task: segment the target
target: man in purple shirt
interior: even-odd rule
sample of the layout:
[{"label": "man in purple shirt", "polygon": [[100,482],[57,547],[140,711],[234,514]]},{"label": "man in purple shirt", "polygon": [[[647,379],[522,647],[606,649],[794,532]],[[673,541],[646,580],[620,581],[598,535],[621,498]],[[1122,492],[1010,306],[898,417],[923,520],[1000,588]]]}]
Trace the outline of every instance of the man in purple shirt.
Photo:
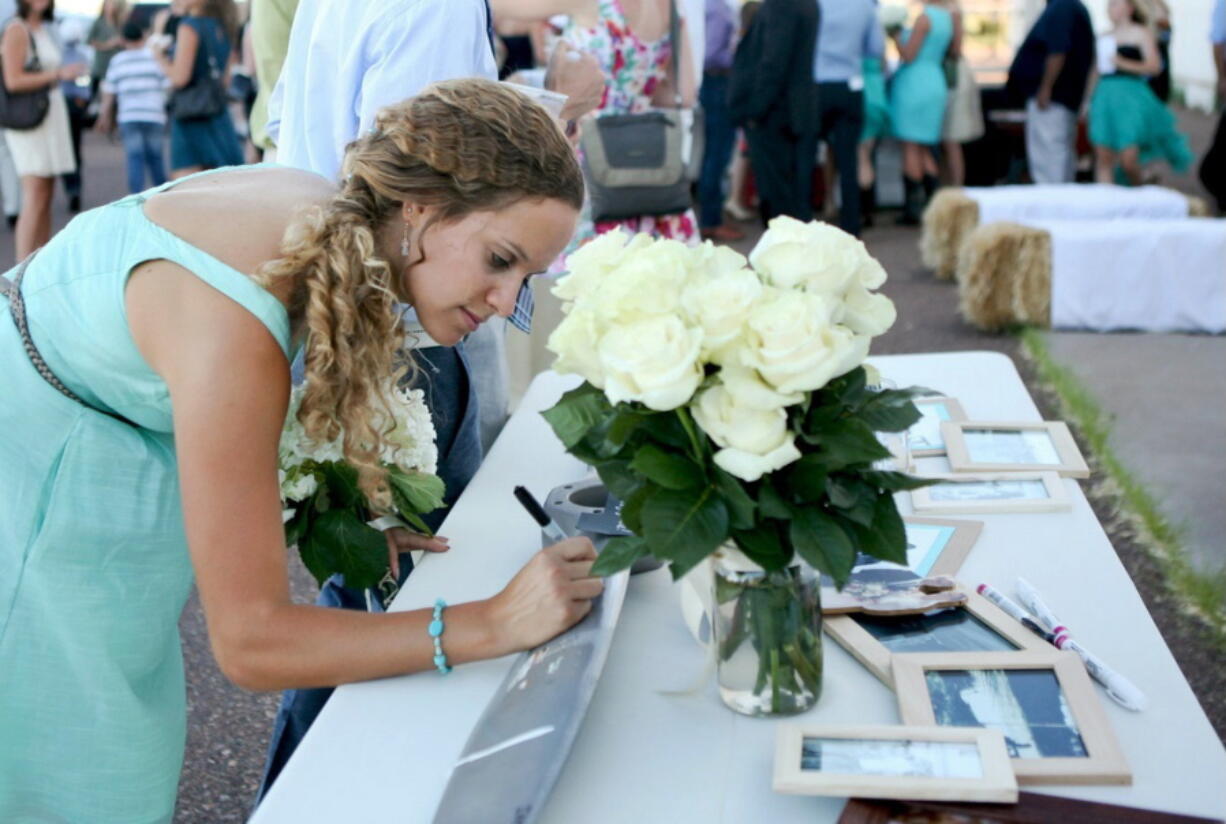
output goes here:
[{"label": "man in purple shirt", "polygon": [[700,211],[700,232],[703,238],[727,242],[738,240],[744,236],[740,230],[723,224],[722,213],[724,199],[723,182],[735,143],[735,127],[728,112],[728,85],[734,54],[736,34],[735,14],[728,0],[705,0],[705,53],[704,70],[700,93],[700,102],[705,116],[705,151],[698,188]]}]

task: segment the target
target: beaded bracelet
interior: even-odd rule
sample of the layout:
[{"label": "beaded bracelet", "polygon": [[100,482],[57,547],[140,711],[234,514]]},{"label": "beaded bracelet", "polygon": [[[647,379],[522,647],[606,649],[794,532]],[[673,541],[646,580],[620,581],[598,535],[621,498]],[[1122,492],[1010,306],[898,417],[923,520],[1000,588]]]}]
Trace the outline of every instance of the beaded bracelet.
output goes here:
[{"label": "beaded bracelet", "polygon": [[447,606],[445,601],[439,597],[434,604],[433,618],[428,627],[428,633],[433,641],[434,652],[433,661],[440,674],[444,675],[450,672],[452,668],[448,666],[446,656],[442,649],[441,640],[445,627],[443,619],[443,611]]}]

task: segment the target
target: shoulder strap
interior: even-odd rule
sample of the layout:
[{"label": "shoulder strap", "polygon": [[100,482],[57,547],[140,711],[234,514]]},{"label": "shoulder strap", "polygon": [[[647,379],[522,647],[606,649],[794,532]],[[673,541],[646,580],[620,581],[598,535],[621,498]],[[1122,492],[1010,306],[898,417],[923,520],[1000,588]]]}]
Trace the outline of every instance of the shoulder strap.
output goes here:
[{"label": "shoulder strap", "polygon": [[681,49],[680,36],[680,18],[677,7],[677,0],[669,0],[670,14],[670,44],[671,48],[670,67],[670,80],[673,90],[675,107],[679,110],[682,106],[682,97],[679,84],[679,57]]}]

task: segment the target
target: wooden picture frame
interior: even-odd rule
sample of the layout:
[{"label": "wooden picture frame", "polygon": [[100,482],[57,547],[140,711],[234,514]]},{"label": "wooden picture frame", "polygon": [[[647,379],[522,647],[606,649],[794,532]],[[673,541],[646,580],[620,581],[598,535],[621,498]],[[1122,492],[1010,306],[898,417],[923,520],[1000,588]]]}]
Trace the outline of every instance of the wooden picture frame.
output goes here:
[{"label": "wooden picture frame", "polygon": [[912,426],[907,432],[909,451],[913,457],[926,457],[946,455],[945,443],[940,431],[940,423],[947,421],[963,421],[968,418],[958,399],[947,396],[926,396],[916,398],[912,401],[923,415],[927,408],[934,408],[938,410],[934,416],[924,415],[923,419]]},{"label": "wooden picture frame", "polygon": [[[1003,716],[1014,715],[1005,734],[1019,784],[1131,784],[1131,773],[1082,661],[1075,653],[1050,650],[997,653],[955,653],[894,655],[893,680],[904,725],[957,725],[956,720],[977,719],[998,709]],[[1019,689],[1028,691],[1027,705],[1033,708],[1035,697],[1050,691],[1053,677],[1058,691],[1058,715],[1071,723],[1050,724],[1053,711],[1033,720],[1026,716],[1020,700],[998,706],[986,705],[1006,689],[1015,697]],[[943,673],[969,673],[952,700]],[[936,701],[949,703],[938,712],[934,705],[933,686],[941,687]],[[1001,730],[1006,721],[995,726]]]},{"label": "wooden picture frame", "polygon": [[[950,639],[947,651],[983,653],[998,651],[1007,652],[1029,651],[1046,652],[1052,648],[1046,642],[978,593],[967,590],[967,605],[929,614],[892,618],[856,614],[842,615],[825,615],[823,629],[889,688],[894,688],[892,661],[897,654],[931,654],[935,652],[916,652],[909,643],[906,649],[883,639],[873,631],[873,626],[885,626],[892,622],[902,626],[912,626],[921,621],[934,625],[933,636],[945,633]],[[998,646],[974,646],[976,641],[988,638],[982,635],[984,627],[999,639]],[[951,615],[975,621],[971,626],[944,623]]]},{"label": "wooden picture frame", "polygon": [[[954,472],[987,472],[1054,471],[1063,477],[1086,478],[1090,476],[1089,468],[1066,424],[1060,421],[1022,422],[988,422],[964,421],[943,421],[940,425],[949,463]],[[999,445],[997,455],[983,454],[983,448],[968,439],[968,433],[998,433],[1036,435],[1033,443],[1016,440],[1009,444]],[[1015,459],[1007,459],[1010,451],[1016,452]]]},{"label": "wooden picture frame", "polygon": [[[1041,472],[978,473],[935,475],[926,477],[940,479],[942,483],[910,491],[913,508],[917,514],[963,514],[1051,512],[1071,509],[1071,501],[1057,472]],[[955,485],[987,485],[1000,486],[999,493],[977,497],[973,492],[965,495],[950,495],[945,491]],[[1043,496],[1026,497],[1033,489],[1032,484],[1037,481],[1043,485]],[[1018,493],[1010,498],[1010,491]]]},{"label": "wooden picture frame", "polygon": [[[829,726],[786,723],[778,725],[772,789],[780,793],[845,797],[895,798],[1013,803],[1018,799],[1018,790],[1002,734],[995,729],[926,726]],[[924,774],[929,769],[938,774]]]},{"label": "wooden picture frame", "polygon": [[893,824],[901,819],[910,822],[948,822],[951,816],[957,821],[971,820],[979,824],[1045,824],[1049,822],[1075,822],[1079,824],[1221,824],[1221,820],[1096,802],[1024,791],[1019,793],[1018,803],[1009,805],[993,805],[925,800],[874,800],[850,799],[836,824]]},{"label": "wooden picture frame", "polygon": [[[939,530],[939,537],[946,537],[937,555],[930,565],[920,564],[918,569],[912,568],[920,577],[941,576],[955,576],[982,532],[984,524],[980,521],[913,516],[906,516],[902,519],[905,527],[918,527],[925,531],[931,527]],[[947,536],[943,535],[945,529],[953,529]]]}]

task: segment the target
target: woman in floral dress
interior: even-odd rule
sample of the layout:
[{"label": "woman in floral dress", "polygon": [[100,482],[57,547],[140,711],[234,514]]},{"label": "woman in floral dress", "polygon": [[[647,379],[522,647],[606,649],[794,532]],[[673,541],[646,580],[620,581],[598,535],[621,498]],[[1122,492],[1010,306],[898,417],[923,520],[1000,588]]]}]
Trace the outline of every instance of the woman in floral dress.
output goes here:
[{"label": "woman in floral dress", "polygon": [[[673,105],[673,92],[669,82],[673,46],[669,31],[671,0],[495,0],[491,5],[497,16],[521,19],[544,19],[556,15],[566,15],[569,19],[560,36],[578,51],[592,54],[601,63],[608,85],[595,116],[637,113]],[[675,239],[692,245],[698,242],[698,223],[692,208],[677,214],[592,222],[589,203],[585,203],[574,239],[567,250],[568,254],[598,235],[619,228],[631,233],[643,232],[658,237]],[[685,29],[686,21],[682,19],[678,77],[683,107],[694,105],[695,81]]]}]

